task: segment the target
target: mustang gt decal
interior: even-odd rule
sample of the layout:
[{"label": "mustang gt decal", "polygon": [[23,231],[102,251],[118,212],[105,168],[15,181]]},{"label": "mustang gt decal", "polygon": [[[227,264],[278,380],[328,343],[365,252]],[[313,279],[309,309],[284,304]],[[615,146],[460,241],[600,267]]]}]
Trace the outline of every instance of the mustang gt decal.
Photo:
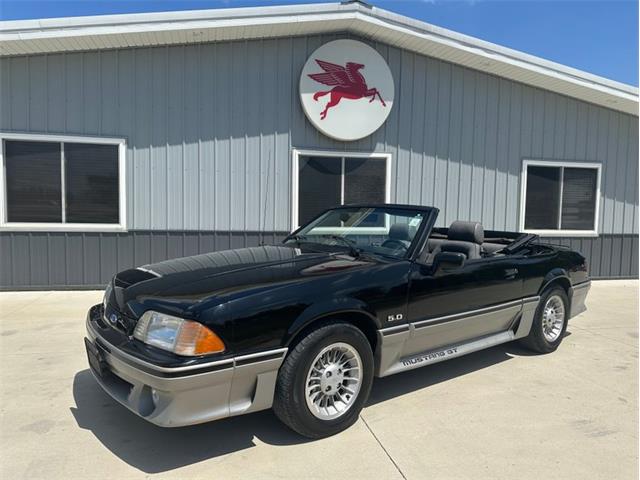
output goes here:
[{"label": "mustang gt decal", "polygon": [[438,358],[442,358],[447,357],[451,355],[456,354],[458,349],[456,347],[434,352],[416,357],[411,358],[402,360],[403,366],[408,366],[421,363],[426,361],[430,361]]}]

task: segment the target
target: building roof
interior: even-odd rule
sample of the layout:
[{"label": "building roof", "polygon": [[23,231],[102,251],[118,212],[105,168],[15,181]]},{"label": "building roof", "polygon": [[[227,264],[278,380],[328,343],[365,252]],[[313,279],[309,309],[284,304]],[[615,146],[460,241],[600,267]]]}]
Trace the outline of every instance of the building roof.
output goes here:
[{"label": "building roof", "polygon": [[0,57],[65,52],[253,39],[341,32],[351,32],[359,36],[520,82],[638,116],[638,89],[634,87],[433,25],[358,2],[336,3],[223,9],[41,19],[0,22]]}]

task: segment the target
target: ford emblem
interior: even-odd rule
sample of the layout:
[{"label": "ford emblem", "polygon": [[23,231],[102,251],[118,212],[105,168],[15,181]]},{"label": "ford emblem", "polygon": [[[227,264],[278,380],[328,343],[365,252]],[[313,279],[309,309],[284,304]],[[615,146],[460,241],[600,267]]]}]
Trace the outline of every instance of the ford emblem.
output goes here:
[{"label": "ford emblem", "polygon": [[118,321],[118,318],[116,314],[112,313],[109,317],[109,320],[112,325],[116,325]]}]

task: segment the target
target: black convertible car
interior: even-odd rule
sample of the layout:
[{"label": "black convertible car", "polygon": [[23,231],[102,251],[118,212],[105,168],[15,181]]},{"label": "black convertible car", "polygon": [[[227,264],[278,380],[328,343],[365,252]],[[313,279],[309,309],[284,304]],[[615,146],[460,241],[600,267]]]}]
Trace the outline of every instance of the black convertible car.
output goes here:
[{"label": "black convertible car", "polygon": [[335,434],[354,423],[367,399],[374,376],[387,376],[514,340],[541,354],[555,350],[562,340],[569,319],[583,311],[590,283],[584,256],[568,249],[539,243],[535,235],[487,231],[478,223],[456,221],[448,228],[433,228],[439,210],[428,207],[390,204],[346,206],[330,209],[288,236],[280,245],[229,250],[161,262],[119,272],[107,286],[103,303],[92,307],[88,313],[86,346],[91,369],[102,388],[131,411],[155,424],[170,427],[194,424],[273,407],[279,419],[300,434],[315,438]]}]

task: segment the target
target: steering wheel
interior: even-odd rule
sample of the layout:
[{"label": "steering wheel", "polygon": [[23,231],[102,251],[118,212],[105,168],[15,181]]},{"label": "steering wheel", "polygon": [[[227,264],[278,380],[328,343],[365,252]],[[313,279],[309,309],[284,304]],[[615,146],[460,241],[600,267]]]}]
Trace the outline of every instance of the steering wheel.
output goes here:
[{"label": "steering wheel", "polygon": [[399,240],[391,239],[389,239],[384,242],[380,245],[384,248],[386,248],[394,250],[402,250],[406,251],[408,248],[405,244],[405,243]]}]

